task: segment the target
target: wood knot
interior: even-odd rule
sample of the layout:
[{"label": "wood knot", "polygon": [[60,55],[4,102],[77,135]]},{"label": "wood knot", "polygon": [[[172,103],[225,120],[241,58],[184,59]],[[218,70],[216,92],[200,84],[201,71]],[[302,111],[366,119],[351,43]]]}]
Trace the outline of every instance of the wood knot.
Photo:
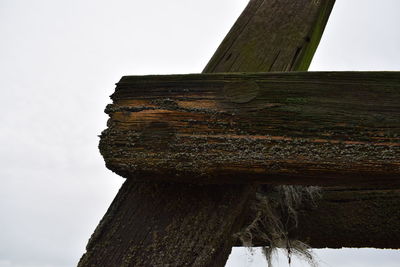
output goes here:
[{"label": "wood knot", "polygon": [[233,103],[238,104],[242,104],[247,103],[253,100],[257,97],[258,94],[260,89],[257,83],[253,81],[242,81],[238,82],[234,82],[228,83],[224,86],[223,90],[223,94],[225,98],[226,99]]}]

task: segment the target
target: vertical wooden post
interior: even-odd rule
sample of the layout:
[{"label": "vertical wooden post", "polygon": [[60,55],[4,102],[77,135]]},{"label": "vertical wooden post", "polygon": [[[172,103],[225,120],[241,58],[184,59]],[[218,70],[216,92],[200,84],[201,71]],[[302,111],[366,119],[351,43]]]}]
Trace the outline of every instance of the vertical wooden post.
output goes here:
[{"label": "vertical wooden post", "polygon": [[[234,243],[233,235],[241,227],[246,214],[248,201],[255,196],[256,185],[213,185],[201,186],[148,182],[141,182],[135,179],[128,179],[123,185],[115,199],[89,241],[86,252],[82,257],[78,265],[82,267],[87,266],[224,266]],[[320,38],[335,0],[251,0],[249,4],[203,72],[268,71],[290,71],[307,69]]]}]

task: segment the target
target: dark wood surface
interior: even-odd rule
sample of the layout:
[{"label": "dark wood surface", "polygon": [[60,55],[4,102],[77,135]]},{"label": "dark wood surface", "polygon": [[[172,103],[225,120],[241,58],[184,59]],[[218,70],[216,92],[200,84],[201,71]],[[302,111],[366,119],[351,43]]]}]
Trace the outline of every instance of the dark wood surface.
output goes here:
[{"label": "dark wood surface", "polygon": [[[243,226],[243,220],[247,215],[247,202],[254,197],[256,188],[252,185],[241,186],[233,185],[212,185],[208,187],[188,185],[151,182],[139,182],[135,179],[127,179],[120,190],[112,205],[95,231],[87,247],[87,251],[82,257],[78,266],[164,266],[168,264],[172,266],[224,266],[235,240],[232,235]],[[285,49],[278,54],[289,61],[273,68],[277,71],[289,71],[298,70],[297,66],[307,65],[313,54],[313,49],[308,49],[309,53],[299,53],[299,43],[313,35],[313,45],[318,44],[320,34],[324,28],[335,0],[318,1],[312,0],[251,0],[235,25],[241,25],[241,31],[245,31],[248,27],[252,28],[252,34],[265,37],[252,42],[255,46],[247,50],[265,59],[261,63],[253,60],[239,62],[234,65],[223,64],[226,60],[213,59],[204,72],[261,71],[271,68],[271,63],[276,57],[276,53],[270,53],[265,50],[258,50],[258,42],[268,42],[269,50]],[[234,39],[237,41],[217,50],[223,54],[232,48],[239,53],[244,48],[240,45],[247,40],[246,36],[230,32],[224,40]],[[271,42],[269,36],[286,36],[296,24],[309,25],[309,31],[301,32],[293,38],[283,40],[278,38]],[[253,27],[254,23],[272,19],[286,26],[271,28],[268,32],[262,27]],[[292,20],[293,14],[301,18],[296,23]],[[302,7],[298,9],[292,3],[296,3]],[[292,64],[295,56],[297,64]],[[178,233],[191,233],[186,236]],[[251,17],[258,19],[250,22]],[[280,17],[275,16],[279,10]]]},{"label": "dark wood surface", "polygon": [[291,72],[283,73],[199,74],[155,76],[127,76],[122,78],[112,96],[113,102],[105,111],[110,115],[109,128],[101,134],[100,150],[109,168],[124,177],[195,183],[263,183],[317,185],[400,186],[400,72]]},{"label": "dark wood surface", "polygon": [[[313,248],[370,247],[400,249],[400,191],[388,188],[379,190],[373,189],[341,188],[337,188],[328,188],[322,191],[321,199],[316,198],[315,205],[309,203],[299,210],[298,215],[298,226],[291,228],[288,237],[304,241]],[[258,240],[256,235],[253,241],[256,246],[268,246],[265,242]],[[241,246],[240,241],[236,245]]]},{"label": "dark wood surface", "polygon": [[192,186],[185,184],[173,184],[135,181],[131,179],[125,182],[88,243],[86,253],[82,258],[78,266],[201,266],[224,266],[235,240],[231,236],[234,232],[238,231],[245,218],[242,213],[248,205],[249,196],[253,195],[255,187],[232,186]]}]

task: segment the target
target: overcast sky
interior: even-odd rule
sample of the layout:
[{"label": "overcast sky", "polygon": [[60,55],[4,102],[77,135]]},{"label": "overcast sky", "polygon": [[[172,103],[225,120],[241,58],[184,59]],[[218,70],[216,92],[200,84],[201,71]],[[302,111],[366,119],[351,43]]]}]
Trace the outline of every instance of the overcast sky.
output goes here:
[{"label": "overcast sky", "polygon": [[[84,251],[87,241],[124,180],[106,169],[97,148],[99,134],[106,126],[106,117],[103,112],[116,83],[122,75],[145,74],[190,73],[200,72],[249,0],[112,0],[0,0],[0,84],[1,88],[0,123],[0,267],[59,267],[74,266]],[[400,70],[400,0],[338,0],[310,70]],[[345,249],[341,250],[315,250],[323,266],[391,266],[399,266],[400,250]],[[227,266],[265,266],[259,254],[253,256],[242,249],[235,249]],[[278,266],[288,266],[283,259]],[[296,262],[293,266],[303,266]]]}]

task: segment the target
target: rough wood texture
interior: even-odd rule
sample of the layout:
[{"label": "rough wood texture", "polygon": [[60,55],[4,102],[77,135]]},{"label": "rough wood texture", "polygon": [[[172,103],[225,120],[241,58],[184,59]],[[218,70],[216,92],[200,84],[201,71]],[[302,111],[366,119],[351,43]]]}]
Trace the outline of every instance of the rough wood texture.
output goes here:
[{"label": "rough wood texture", "polygon": [[[298,228],[293,227],[289,235],[290,237],[307,242],[311,247],[316,248],[369,247],[380,248],[391,248],[396,249],[400,248],[400,191],[391,189],[374,190],[366,189],[336,188],[330,188],[323,191],[321,199],[317,200],[315,206],[310,205],[299,211]],[[254,239],[255,245],[260,246],[269,245]],[[241,246],[240,241],[236,245]]]},{"label": "rough wood texture", "polygon": [[[139,183],[134,179],[128,179],[122,187],[113,204],[96,230],[86,252],[80,261],[79,266],[100,266],[99,261],[105,266],[165,266],[166,262],[173,266],[224,266],[234,243],[232,236],[238,228],[242,226],[241,221],[246,215],[246,209],[244,205],[250,197],[254,197],[255,189],[253,185],[239,186],[232,185],[226,186],[209,186],[171,185],[160,183]],[[324,17],[328,18],[331,6],[327,7],[326,2],[333,3],[333,0],[324,1],[306,0],[269,0],[263,1],[251,0],[242,16],[238,20],[238,24],[244,25],[243,30],[252,26],[253,22],[248,22],[248,16],[254,11],[264,13],[258,20],[267,20],[275,15],[276,10],[281,10],[282,17],[278,18],[286,28],[278,27],[267,31],[263,28],[253,29],[253,34],[262,36],[280,35],[285,36],[294,24],[290,15],[294,13],[304,18],[295,24],[313,24],[316,32],[324,28],[327,19],[318,20],[322,10],[326,10]],[[251,62],[236,64],[234,69],[229,66],[218,67],[222,62],[212,63],[218,70],[207,69],[203,72],[261,71],[270,66],[270,59],[261,64],[254,61],[254,67]],[[304,36],[300,34],[294,38],[285,40],[277,40],[269,44],[272,50],[278,47],[286,47],[282,53],[293,57],[298,49],[299,40],[307,39],[308,33]],[[276,54],[265,54],[267,51],[257,51],[255,46],[254,50],[261,57],[275,58]],[[292,2],[298,2],[303,7],[299,10],[291,9]],[[303,54],[296,60],[300,62],[306,62],[310,55]],[[156,242],[143,240],[143,235],[147,235],[145,240],[162,240],[157,245],[157,249],[152,248]],[[197,225],[209,225],[203,231],[193,226],[193,222]],[[177,232],[192,233],[188,236],[178,235],[179,239],[174,236]],[[297,70],[293,63],[289,68],[274,70]],[[235,48],[236,44],[232,44],[229,48],[220,48],[219,51]],[[132,208],[132,202],[143,203]],[[272,11],[266,3],[276,6]],[[169,205],[168,212],[164,212],[165,204]],[[256,42],[269,40],[267,37],[256,41]],[[150,190],[155,198],[149,199]],[[130,251],[134,251],[131,257],[127,257]],[[197,198],[192,198],[190,194],[195,194]],[[226,39],[232,39],[229,33]],[[130,231],[123,231],[129,227]]]},{"label": "rough wood texture", "polygon": [[123,186],[87,245],[87,253],[81,260],[78,266],[224,266],[233,244],[231,234],[238,231],[245,217],[241,214],[247,205],[247,200],[254,187],[230,186],[192,186],[181,184],[149,183],[128,180]]},{"label": "rough wood texture", "polygon": [[156,179],[170,181],[197,183],[246,183],[259,182],[263,183],[317,185],[400,186],[400,72],[291,72],[287,73],[221,74],[204,74],[153,76],[127,76],[122,78],[112,96],[113,104],[108,106],[106,112],[110,114],[109,128],[101,134],[100,150],[108,168],[127,178]]}]

